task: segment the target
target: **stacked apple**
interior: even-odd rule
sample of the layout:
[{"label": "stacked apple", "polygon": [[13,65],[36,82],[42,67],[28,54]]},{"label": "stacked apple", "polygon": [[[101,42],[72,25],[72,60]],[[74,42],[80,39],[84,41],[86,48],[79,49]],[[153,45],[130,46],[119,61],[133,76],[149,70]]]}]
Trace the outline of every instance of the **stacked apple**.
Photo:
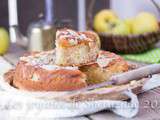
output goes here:
[{"label": "stacked apple", "polygon": [[133,18],[125,19],[126,20],[121,20],[116,14],[116,13],[111,10],[110,10],[105,9],[96,14],[96,16],[94,18],[94,29],[98,32],[103,32],[111,34],[120,35],[138,34],[142,34],[145,33],[158,31],[159,27],[157,18],[152,14],[147,12],[142,12],[138,14],[138,15]]}]

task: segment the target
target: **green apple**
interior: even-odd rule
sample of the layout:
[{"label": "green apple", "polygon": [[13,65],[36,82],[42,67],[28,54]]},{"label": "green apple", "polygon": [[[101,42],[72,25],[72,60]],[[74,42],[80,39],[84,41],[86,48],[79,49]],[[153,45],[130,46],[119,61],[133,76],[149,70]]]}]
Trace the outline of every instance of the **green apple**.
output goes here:
[{"label": "green apple", "polygon": [[120,35],[126,35],[131,34],[130,28],[126,23],[125,21],[121,20],[116,20],[114,23],[114,25],[112,29],[111,30],[112,35],[113,34]]},{"label": "green apple", "polygon": [[158,21],[154,15],[150,13],[146,12],[141,12],[140,14],[136,16],[132,25],[132,28],[133,34],[142,34],[144,33],[157,31],[159,28]]},{"label": "green apple", "polygon": [[7,53],[7,51],[9,47],[9,42],[10,44],[9,40],[9,36],[8,33],[4,28],[0,28],[0,55],[3,55],[6,51]]},{"label": "green apple", "polygon": [[103,10],[102,10],[95,15],[94,20],[93,26],[96,31],[99,32],[106,32],[110,31],[110,26],[112,25],[109,25],[113,23],[111,22],[119,18],[116,17],[118,16],[111,10],[105,9]]}]

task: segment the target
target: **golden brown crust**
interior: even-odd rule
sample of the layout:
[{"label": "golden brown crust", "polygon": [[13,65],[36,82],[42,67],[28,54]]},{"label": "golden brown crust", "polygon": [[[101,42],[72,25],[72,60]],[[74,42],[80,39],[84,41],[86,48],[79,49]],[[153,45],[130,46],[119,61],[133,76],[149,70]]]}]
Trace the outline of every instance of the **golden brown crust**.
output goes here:
[{"label": "golden brown crust", "polygon": [[10,69],[9,71],[4,74],[4,76],[3,76],[7,83],[10,83],[8,84],[13,85],[13,77],[15,73],[15,69]]},{"label": "golden brown crust", "polygon": [[39,67],[28,65],[24,62],[19,62],[16,68],[14,77],[13,82],[14,85],[20,89],[23,89],[33,91],[58,91],[73,90],[82,88],[87,86],[85,79],[85,74],[84,74],[78,70],[67,70],[63,69],[59,70],[46,70]]},{"label": "golden brown crust", "polygon": [[91,38],[93,40],[95,40],[99,48],[101,47],[100,39],[97,33],[96,33],[92,31],[87,31],[83,32],[79,32],[86,35],[86,37]]},{"label": "golden brown crust", "polygon": [[57,44],[62,47],[71,47],[75,46],[79,44],[88,44],[92,42],[97,42],[97,39],[99,39],[98,35],[94,32],[91,31],[79,32],[69,29],[68,29],[64,28],[66,29],[61,29],[56,32],[56,44]]}]

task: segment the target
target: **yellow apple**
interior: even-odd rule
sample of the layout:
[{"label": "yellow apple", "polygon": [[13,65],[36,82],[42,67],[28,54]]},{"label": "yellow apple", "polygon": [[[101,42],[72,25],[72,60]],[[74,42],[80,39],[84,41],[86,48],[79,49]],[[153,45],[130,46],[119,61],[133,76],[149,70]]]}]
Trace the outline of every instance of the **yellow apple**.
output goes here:
[{"label": "yellow apple", "polygon": [[113,21],[117,19],[118,19],[116,14],[112,11],[107,9],[103,9],[105,10],[102,10],[95,15],[94,20],[93,26],[96,31],[99,32],[106,32],[110,31],[110,29],[112,22]]},{"label": "yellow apple", "polygon": [[125,21],[120,20],[116,20],[115,23],[115,24],[111,30],[112,35],[113,34],[120,35],[126,35],[131,34],[130,28],[131,27],[127,25]]},{"label": "yellow apple", "polygon": [[141,12],[140,14],[136,16],[132,25],[133,34],[142,34],[144,33],[157,31],[159,28],[158,21],[154,15],[150,13],[146,12]]},{"label": "yellow apple", "polygon": [[9,40],[9,36],[8,33],[4,28],[0,28],[0,55],[3,55],[6,51],[7,53],[7,51],[9,47],[9,42],[10,44]]},{"label": "yellow apple", "polygon": [[132,33],[133,29],[132,31],[132,27],[134,20],[133,18],[128,18],[123,21],[126,23],[130,30],[130,33]]}]

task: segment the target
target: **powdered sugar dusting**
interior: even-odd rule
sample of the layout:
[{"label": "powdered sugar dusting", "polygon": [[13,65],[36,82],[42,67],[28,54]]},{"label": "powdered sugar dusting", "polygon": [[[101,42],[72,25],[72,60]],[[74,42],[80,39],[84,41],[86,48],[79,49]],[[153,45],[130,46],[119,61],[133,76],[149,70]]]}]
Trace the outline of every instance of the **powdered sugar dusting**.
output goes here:
[{"label": "powdered sugar dusting", "polygon": [[44,65],[40,66],[40,67],[47,70],[59,70],[63,69],[70,70],[78,70],[78,67],[74,67],[68,66],[64,67],[55,65]]},{"label": "powdered sugar dusting", "polygon": [[[25,64],[30,65],[32,65],[33,66],[42,68],[48,70],[58,70],[62,69],[71,70],[78,70],[78,67],[66,66],[66,67],[55,65],[55,51],[51,51],[47,52],[43,52],[33,55],[32,55],[25,57],[21,57],[20,60],[23,61],[28,62]],[[37,76],[36,75],[32,78],[35,80],[37,80]]]},{"label": "powdered sugar dusting", "polygon": [[71,45],[75,45],[78,44],[78,41],[86,40],[87,38],[85,34],[73,31],[73,30],[68,29],[64,29],[64,30],[57,31],[56,34],[56,39],[63,39],[63,38],[68,40]]},{"label": "powdered sugar dusting", "polygon": [[32,55],[25,57],[20,57],[20,60],[23,61],[27,62],[27,64],[35,66],[39,66],[49,64],[54,64],[55,60],[55,51],[51,51],[47,52],[43,52],[33,55]]},{"label": "powdered sugar dusting", "polygon": [[114,59],[115,61],[115,57],[110,57],[104,54],[102,53],[104,52],[100,53],[97,59],[97,61],[96,61],[99,66],[103,68],[103,67],[107,67],[111,61],[112,62]]}]

